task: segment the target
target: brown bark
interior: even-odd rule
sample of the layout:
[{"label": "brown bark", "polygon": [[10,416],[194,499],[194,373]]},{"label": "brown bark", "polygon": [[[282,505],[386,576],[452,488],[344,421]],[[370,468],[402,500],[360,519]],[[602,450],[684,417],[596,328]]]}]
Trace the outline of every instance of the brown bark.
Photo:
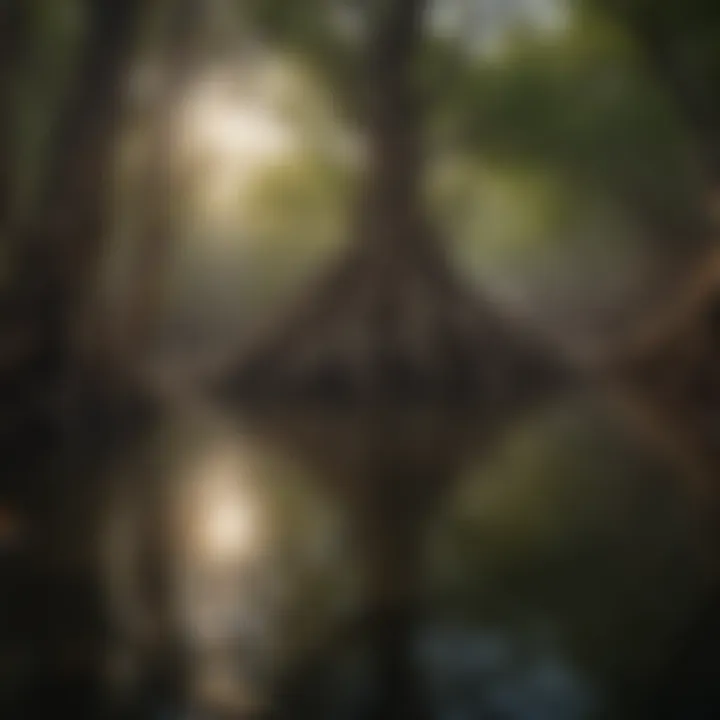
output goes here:
[{"label": "brown bark", "polygon": [[368,55],[367,97],[368,165],[365,191],[370,199],[368,210],[371,216],[376,216],[388,225],[393,218],[398,224],[394,236],[398,242],[404,238],[404,233],[417,228],[402,227],[420,212],[420,189],[423,176],[421,164],[422,142],[422,114],[416,63],[421,41],[426,0],[405,0],[388,3],[375,3],[376,27],[369,44]]}]

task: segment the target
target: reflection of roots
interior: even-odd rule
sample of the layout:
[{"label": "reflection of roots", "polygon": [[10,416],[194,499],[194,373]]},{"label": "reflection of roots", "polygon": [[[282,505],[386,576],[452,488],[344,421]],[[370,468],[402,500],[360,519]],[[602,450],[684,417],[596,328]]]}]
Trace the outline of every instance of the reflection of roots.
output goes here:
[{"label": "reflection of roots", "polygon": [[720,357],[720,295],[716,273],[713,286],[703,288],[685,305],[668,318],[664,318],[651,336],[614,360],[608,367],[610,376],[620,380],[629,391],[661,438],[661,446],[672,448],[690,475],[699,479],[713,496],[717,496],[717,481],[720,471]]},{"label": "reflection of roots", "polygon": [[712,554],[706,560],[711,574],[717,574],[716,548],[719,542],[720,494],[717,487],[720,474],[720,311],[720,256],[715,252],[692,274],[678,300],[674,298],[663,312],[655,312],[640,331],[607,356],[600,369],[622,397],[622,407],[629,412],[631,421],[653,446],[680,470],[685,488],[690,488],[693,503],[699,518],[699,542],[703,552]]},{"label": "reflection of roots", "polygon": [[433,244],[418,245],[360,246],[343,260],[283,322],[257,343],[230,375],[229,387],[241,395],[303,396],[330,399],[375,398],[395,399],[432,398],[478,399],[491,403],[508,392],[522,392],[529,386],[542,387],[558,374],[555,365],[536,344],[510,326],[461,286]]}]

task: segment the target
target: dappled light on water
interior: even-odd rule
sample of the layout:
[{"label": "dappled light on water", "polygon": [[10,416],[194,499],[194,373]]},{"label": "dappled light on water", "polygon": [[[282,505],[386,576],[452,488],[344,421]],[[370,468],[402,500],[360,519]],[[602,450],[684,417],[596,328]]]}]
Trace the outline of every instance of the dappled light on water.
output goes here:
[{"label": "dappled light on water", "polygon": [[217,456],[211,456],[196,469],[197,477],[187,494],[182,532],[191,545],[191,549],[205,562],[231,566],[253,558],[261,552],[263,534],[261,508],[244,478],[243,469],[230,449],[224,454],[220,450]]},{"label": "dappled light on water", "polygon": [[[425,701],[439,719],[496,712],[511,720],[586,720],[597,717],[631,718],[645,677],[660,672],[692,608],[704,597],[700,537],[692,525],[704,523],[687,488],[626,425],[609,416],[604,402],[585,396],[570,398],[521,424],[490,452],[476,448],[466,422],[453,427],[447,417],[431,424],[378,416],[371,422],[345,415],[305,417],[298,426],[280,411],[270,418],[191,415],[185,427],[174,425],[154,440],[154,453],[171,453],[164,478],[165,500],[154,508],[154,524],[173,512],[178,520],[160,565],[173,570],[163,613],[177,612],[176,632],[187,668],[188,703],[197,710],[236,712],[273,708],[283,718],[316,718],[321,709],[338,720],[371,710],[384,696],[383,636],[372,581],[379,569],[386,590],[395,577],[400,584],[390,595],[411,598],[415,623],[407,648]],[[426,505],[414,547],[420,562],[399,553],[411,514]],[[390,476],[407,503],[394,517],[381,511]],[[418,566],[420,595],[404,594],[412,577],[400,562]],[[124,580],[142,597],[144,579],[126,566]],[[131,513],[141,517],[148,509],[140,502]],[[428,447],[428,426],[438,447]],[[137,663],[147,661],[138,646]]]}]

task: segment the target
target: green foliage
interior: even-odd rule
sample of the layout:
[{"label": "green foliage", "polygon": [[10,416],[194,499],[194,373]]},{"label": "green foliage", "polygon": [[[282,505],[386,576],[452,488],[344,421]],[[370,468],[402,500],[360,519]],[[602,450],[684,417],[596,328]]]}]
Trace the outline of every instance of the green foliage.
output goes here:
[{"label": "green foliage", "polygon": [[681,127],[665,97],[644,73],[624,39],[606,27],[581,23],[572,28],[566,35],[548,40],[534,39],[513,46],[499,58],[470,67],[449,96],[434,92],[440,104],[437,123],[455,132],[455,142],[494,162],[518,164],[561,175],[570,187],[612,198],[630,212],[690,212],[698,182]]},{"label": "green foliage", "polygon": [[[567,33],[534,33],[530,25],[519,26],[514,38],[505,43],[506,50],[489,61],[486,56],[469,54],[461,42],[429,36],[421,63],[435,128],[452,134],[456,143],[486,160],[510,161],[562,173],[570,184],[580,183],[590,191],[610,195],[625,205],[638,205],[639,213],[666,212],[684,213],[693,202],[697,179],[682,127],[670,102],[648,73],[629,37],[595,16],[582,13],[571,19]],[[343,101],[358,93],[358,86],[339,70],[358,63],[359,57],[337,23],[340,1],[314,0],[311,6],[265,0],[249,4],[252,23],[280,46],[306,58]],[[661,16],[667,24],[676,21],[675,15],[688,26],[693,48],[705,48],[697,65],[709,65],[709,44],[696,43],[696,31],[705,36],[710,30],[696,26],[706,9],[696,0],[687,11],[670,9],[673,3],[646,3],[636,0],[636,5],[654,8],[648,17]]]},{"label": "green foliage", "polygon": [[[670,99],[650,73],[630,34],[582,8],[569,17],[566,31],[536,32],[531,21],[509,28],[503,51],[490,56],[469,51],[465,43],[429,34],[419,67],[427,93],[433,141],[445,153],[449,145],[458,153],[494,167],[508,165],[537,174],[557,175],[571,196],[592,195],[602,204],[613,202],[631,221],[670,227],[680,232],[693,224],[698,212],[700,179],[687,134]],[[337,21],[339,0],[314,0],[311,6],[265,0],[249,4],[251,23],[286,51],[290,49],[313,68],[342,107],[357,106],[359,94],[356,74],[352,82],[344,71],[359,64],[360,55]],[[695,7],[684,19],[686,24],[703,13]],[[668,3],[659,3],[665,10],[654,9],[653,14],[669,13]]]},{"label": "green foliage", "polygon": [[351,4],[345,0],[309,0],[299,3],[282,0],[252,0],[241,4],[241,12],[251,30],[272,47],[295,57],[309,68],[330,87],[330,91],[344,111],[352,114],[358,110],[358,73],[360,58],[355,40],[357,33],[362,31],[360,19],[353,14]]},{"label": "green foliage", "polygon": [[640,48],[649,67],[671,96],[692,130],[695,147],[705,168],[711,176],[716,177],[720,169],[720,100],[717,89],[720,79],[720,6],[710,0],[691,0],[681,3],[664,0],[653,2],[646,0],[585,0],[583,6],[595,12],[607,14],[629,33]]},{"label": "green foliage", "polygon": [[690,92],[703,92],[707,103],[718,107],[716,91],[720,77],[720,7],[712,0],[686,0],[679,2],[672,0],[580,0],[582,5],[594,11],[608,15],[632,33],[637,41],[644,45],[645,50],[663,55],[665,62],[673,64],[679,80],[687,81]]}]

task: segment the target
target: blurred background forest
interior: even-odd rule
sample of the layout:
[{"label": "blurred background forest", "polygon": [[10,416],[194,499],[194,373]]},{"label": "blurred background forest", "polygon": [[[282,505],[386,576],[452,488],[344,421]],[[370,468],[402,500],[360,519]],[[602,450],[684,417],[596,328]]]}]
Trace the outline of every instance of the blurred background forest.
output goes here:
[{"label": "blurred background forest", "polygon": [[[353,187],[357,184],[360,143],[357,115],[363,13],[350,2],[293,11],[272,3],[204,3],[196,22],[184,30],[162,9],[85,10],[81,2],[21,3],[17,11],[8,1],[4,16],[3,276],[6,287],[19,271],[11,251],[33,226],[62,209],[77,226],[93,202],[109,208],[93,266],[91,325],[109,336],[136,332],[193,347],[231,345],[262,316],[281,305],[345,243]],[[706,260],[704,153],[688,130],[689,121],[626,22],[601,5],[554,2],[463,3],[434,2],[421,62],[428,114],[428,198],[456,264],[467,277],[577,350],[588,350],[638,327],[636,314],[660,301],[689,266]],[[677,11],[688,32],[676,41],[689,85],[712,93],[706,19],[693,9]],[[54,176],[70,170],[101,129],[117,138],[115,162],[91,188],[75,189]],[[139,21],[141,38],[124,38]],[[154,331],[130,329],[133,324],[153,325]]]},{"label": "blurred background forest", "polygon": [[[0,0],[0,713],[12,720],[42,715],[45,701],[78,717],[184,717],[188,703],[215,717],[255,717],[268,698],[279,717],[597,718],[714,717],[717,710],[718,488],[720,473],[720,258],[716,244],[720,174],[720,5],[702,0]],[[327,639],[359,612],[361,622],[339,646]],[[377,680],[353,654],[365,642]],[[264,508],[257,521],[245,491]]]}]

